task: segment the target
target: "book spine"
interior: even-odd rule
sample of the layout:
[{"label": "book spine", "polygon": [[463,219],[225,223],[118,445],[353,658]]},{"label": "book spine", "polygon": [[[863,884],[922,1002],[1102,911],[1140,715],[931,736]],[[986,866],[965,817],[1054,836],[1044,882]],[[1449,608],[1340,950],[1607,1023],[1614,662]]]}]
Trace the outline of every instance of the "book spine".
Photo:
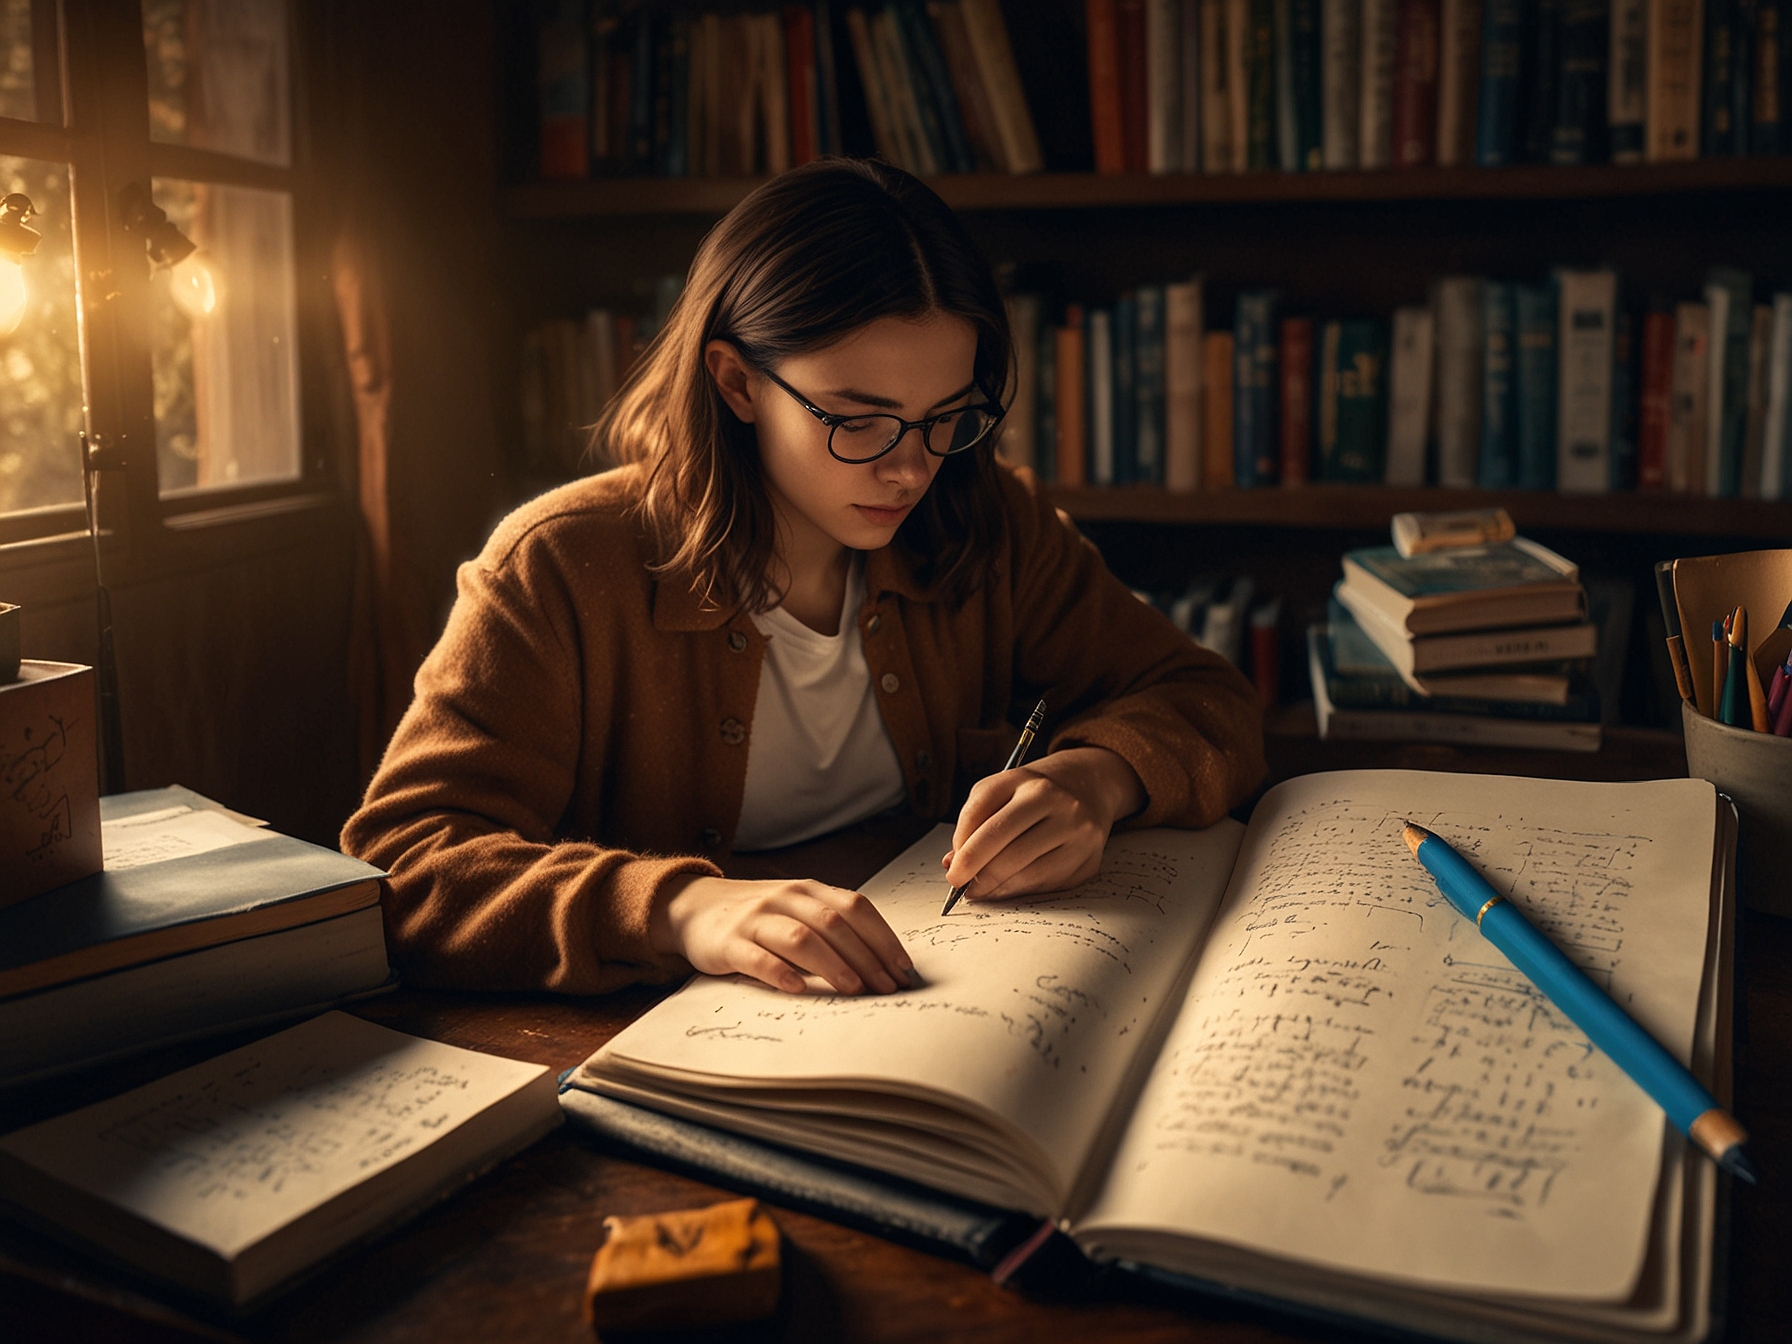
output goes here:
[{"label": "book spine", "polygon": [[1234,390],[1235,337],[1230,331],[1207,332],[1203,339],[1202,401],[1203,411],[1202,449],[1202,486],[1209,489],[1234,487]]},{"label": "book spine", "polygon": [[1394,315],[1392,365],[1390,376],[1390,405],[1385,478],[1387,484],[1397,486],[1420,486],[1425,483],[1426,451],[1430,432],[1435,341],[1435,325],[1431,308],[1410,306],[1397,309]]},{"label": "book spine", "polygon": [[1056,395],[1056,445],[1054,458],[1057,482],[1067,485],[1081,485],[1089,482],[1086,458],[1086,388],[1083,313],[1079,305],[1067,305],[1065,323],[1057,330],[1055,391]]},{"label": "book spine", "polygon": [[1517,351],[1515,363],[1517,483],[1521,488],[1547,490],[1555,487],[1557,462],[1558,308],[1554,284],[1517,285],[1514,296]]},{"label": "book spine", "polygon": [[1640,337],[1636,318],[1620,297],[1614,315],[1614,353],[1611,408],[1612,440],[1610,489],[1615,492],[1636,489],[1638,458],[1639,411],[1636,391],[1640,381],[1638,372]]},{"label": "book spine", "polygon": [[971,51],[960,7],[956,1],[930,0],[927,9],[945,60],[975,171],[1007,172],[1008,168],[999,137],[996,133],[994,117]]},{"label": "book spine", "polygon": [[1322,159],[1325,169],[1348,170],[1358,167],[1361,128],[1362,24],[1364,5],[1358,0],[1322,0],[1321,29],[1323,45],[1322,94]]},{"label": "book spine", "polygon": [[1547,162],[1558,111],[1561,25],[1563,0],[1532,0],[1522,65],[1524,82],[1521,100],[1521,119],[1518,158],[1525,162]]},{"label": "book spine", "polygon": [[1149,109],[1149,59],[1146,48],[1145,0],[1118,0],[1117,21],[1119,44],[1119,72],[1125,172],[1141,173],[1148,170]]},{"label": "book spine", "polygon": [[1038,294],[1018,294],[1008,297],[1006,304],[1015,356],[1015,380],[1007,412],[1002,422],[998,444],[1002,456],[1018,466],[1037,467],[1039,340],[1043,303]]},{"label": "book spine", "polygon": [[1324,55],[1321,17],[1323,0],[1287,0],[1289,20],[1288,38],[1294,165],[1299,171],[1317,171],[1325,167],[1324,148],[1325,99],[1324,94]]},{"label": "book spine", "polygon": [[723,32],[721,15],[704,13],[697,21],[694,57],[696,74],[692,82],[691,148],[688,155],[698,174],[714,176],[723,172]]},{"label": "book spine", "polygon": [[538,121],[538,175],[547,180],[579,179],[588,176],[590,139],[587,34],[582,5],[573,0],[557,0],[543,11],[537,31]]},{"label": "book spine", "polygon": [[1165,286],[1165,379],[1166,383],[1165,484],[1170,490],[1195,490],[1200,484],[1202,449],[1202,391],[1203,283],[1198,279]]},{"label": "book spine", "polygon": [[1475,163],[1476,134],[1481,56],[1483,0],[1441,0],[1440,17],[1436,162],[1442,166],[1459,166]]},{"label": "book spine", "polygon": [[760,123],[763,139],[762,167],[765,174],[774,175],[787,171],[791,165],[790,105],[787,98],[789,86],[785,60],[785,49],[777,13],[768,12],[757,16],[759,47],[758,87],[760,98]]},{"label": "book spine", "polygon": [[1226,85],[1229,95],[1230,157],[1235,173],[1251,170],[1251,62],[1253,22],[1251,8],[1253,0],[1226,0],[1227,7],[1225,32],[1227,43],[1226,59],[1228,66]]},{"label": "book spine", "polygon": [[900,7],[885,9],[873,19],[873,33],[894,98],[900,121],[907,129],[907,140],[916,164],[915,172],[922,176],[932,176],[951,170],[951,160],[937,112],[917,72],[904,35]]},{"label": "book spine", "polygon": [[1396,15],[1396,48],[1393,99],[1393,129],[1392,166],[1399,168],[1428,166],[1436,162],[1436,149],[1440,0],[1398,0]]},{"label": "book spine", "polygon": [[1619,163],[1641,162],[1644,156],[1647,97],[1647,25],[1649,0],[1612,0],[1607,71],[1607,132],[1610,160]]},{"label": "book spine", "polygon": [[1245,37],[1246,147],[1245,167],[1252,172],[1275,168],[1278,157],[1276,150],[1276,0],[1247,0]]},{"label": "book spine", "polygon": [[1294,0],[1273,0],[1275,35],[1273,54],[1274,76],[1274,144],[1272,165],[1286,172],[1302,171],[1299,155],[1298,128],[1296,120],[1291,11]]},{"label": "book spine", "polygon": [[1234,483],[1243,488],[1275,484],[1279,446],[1274,423],[1276,388],[1275,314],[1276,296],[1273,291],[1258,290],[1241,293],[1236,302],[1234,365]]},{"label": "book spine", "polygon": [[1148,285],[1138,288],[1136,302],[1137,331],[1134,350],[1135,370],[1135,448],[1132,481],[1160,485],[1164,483],[1165,457],[1165,291],[1163,286]]},{"label": "book spine", "polygon": [[1616,275],[1604,270],[1586,272],[1562,271],[1558,279],[1558,336],[1559,354],[1556,488],[1566,492],[1606,492],[1611,488],[1611,421],[1616,295]]},{"label": "book spine", "polygon": [[1518,133],[1524,6],[1521,0],[1485,0],[1484,11],[1475,162],[1484,167],[1504,166],[1515,161]]},{"label": "book spine", "polygon": [[1181,78],[1180,0],[1146,0],[1144,11],[1144,52],[1146,67],[1147,134],[1146,139],[1146,166],[1154,175],[1179,172],[1182,165],[1182,110],[1183,82]]},{"label": "book spine", "polygon": [[654,142],[654,61],[652,16],[638,12],[634,22],[629,84],[631,99],[629,112],[628,165],[631,171],[645,174],[652,171]]},{"label": "book spine", "polygon": [[1651,0],[1647,13],[1645,155],[1648,161],[1696,159],[1699,149],[1700,88],[1702,67],[1703,13],[1702,0]]},{"label": "book spine", "polygon": [[1587,631],[1581,624],[1552,627],[1430,636],[1413,640],[1414,673],[1486,666],[1513,666],[1589,656]]},{"label": "book spine", "polygon": [[1326,375],[1336,379],[1336,423],[1335,446],[1328,473],[1330,479],[1368,483],[1381,481],[1384,476],[1388,405],[1387,377],[1388,341],[1386,328],[1377,320],[1358,319],[1341,322],[1334,362]]},{"label": "book spine", "polygon": [[668,99],[668,142],[666,154],[666,171],[669,176],[680,177],[691,175],[690,142],[690,90],[693,71],[691,44],[692,24],[686,16],[674,16],[670,21],[669,38],[670,51]]},{"label": "book spine", "polygon": [[1177,0],[1178,76],[1181,84],[1179,102],[1181,115],[1179,171],[1193,174],[1202,170],[1203,133],[1200,76],[1202,64],[1201,0]]},{"label": "book spine", "polygon": [[1478,484],[1484,488],[1501,489],[1513,486],[1518,482],[1517,387],[1515,374],[1516,316],[1516,286],[1506,282],[1490,282],[1484,287],[1483,370],[1481,444],[1478,463]]},{"label": "book spine", "polygon": [[1557,109],[1549,147],[1550,163],[1572,166],[1597,161],[1602,155],[1607,102],[1605,82],[1610,45],[1610,0],[1564,0],[1561,19],[1560,72],[1557,82]]},{"label": "book spine", "polygon": [[1039,172],[1044,166],[1040,143],[1015,59],[999,0],[959,0],[968,38],[992,106],[1009,172],[1017,174]]},{"label": "book spine", "polygon": [[1118,9],[1118,0],[1085,0],[1087,43],[1092,125],[1097,173],[1110,174],[1124,173],[1126,165]]},{"label": "book spine", "polygon": [[1363,0],[1360,42],[1362,60],[1359,87],[1359,166],[1368,169],[1389,167],[1393,161],[1394,87],[1397,39],[1396,0]]},{"label": "book spine", "polygon": [[1229,0],[1200,0],[1199,14],[1201,25],[1199,86],[1201,109],[1201,169],[1208,173],[1225,173],[1239,170],[1232,156],[1233,139],[1231,125],[1231,74],[1229,26]]},{"label": "book spine", "polygon": [[1648,313],[1644,320],[1638,466],[1638,489],[1646,491],[1660,491],[1667,487],[1668,438],[1672,401],[1674,349],[1674,317],[1671,311],[1657,310]]},{"label": "book spine", "polygon": [[1737,74],[1737,46],[1739,7],[1737,0],[1704,0],[1703,65],[1701,88],[1700,153],[1705,157],[1729,155],[1738,151],[1734,103]]},{"label": "book spine", "polygon": [[1771,339],[1772,309],[1767,303],[1753,306],[1748,358],[1747,399],[1747,419],[1742,462],[1741,495],[1745,498],[1762,498],[1762,486],[1768,389],[1768,353]]},{"label": "book spine", "polygon": [[1314,320],[1306,317],[1290,317],[1281,322],[1279,360],[1280,382],[1280,478],[1283,485],[1296,486],[1306,484],[1311,474],[1310,465],[1314,440]]},{"label": "book spine", "polygon": [[1113,388],[1112,421],[1115,450],[1114,483],[1130,485],[1136,478],[1137,452],[1137,301],[1135,293],[1127,292],[1119,297],[1114,308],[1113,325]]},{"label": "book spine", "polygon": [[1110,486],[1117,482],[1116,458],[1114,313],[1109,309],[1089,310],[1085,322],[1085,373],[1087,426],[1085,436],[1088,452],[1090,484]]},{"label": "book spine", "polygon": [[1747,275],[1728,269],[1714,271],[1704,290],[1710,317],[1709,325],[1706,454],[1706,494],[1718,498],[1736,498],[1741,493],[1742,463],[1747,420],[1749,346],[1752,322],[1752,281]]},{"label": "book spine", "polygon": [[1338,480],[1338,382],[1337,373],[1342,335],[1342,323],[1332,319],[1318,328],[1317,382],[1314,418],[1314,451],[1320,479],[1326,481]]},{"label": "book spine", "polygon": [[1701,303],[1682,303],[1675,306],[1675,339],[1672,398],[1668,446],[1668,490],[1684,494],[1704,494],[1705,485],[1705,449],[1708,367],[1709,309]]},{"label": "book spine", "polygon": [[1786,100],[1792,93],[1792,51],[1788,50],[1787,24],[1792,21],[1792,0],[1756,0],[1756,24],[1752,63],[1753,91],[1750,109],[1750,150],[1758,154],[1777,154],[1792,149],[1792,139],[1786,125]]},{"label": "book spine", "polygon": [[[873,44],[869,22],[863,10],[855,6],[845,13],[848,36],[858,70],[877,152],[889,162],[905,167],[910,167],[903,143],[898,134],[897,123]],[[719,163],[714,171],[722,171]]]},{"label": "book spine", "polygon": [[783,29],[791,135],[791,157],[794,165],[802,165],[812,161],[821,154],[816,76],[814,19],[811,10],[802,5],[786,5],[783,9]]},{"label": "book spine", "polygon": [[933,27],[915,0],[908,0],[897,9],[905,48],[910,58],[911,77],[917,77],[919,100],[931,109],[944,150],[944,165],[948,171],[973,172],[977,166],[963,122],[943,51],[938,44]]},{"label": "book spine", "polygon": [[1768,355],[1768,391],[1763,452],[1762,497],[1768,499],[1792,498],[1792,292],[1774,295]]},{"label": "book spine", "polygon": [[1041,479],[1048,482],[1060,481],[1057,466],[1058,425],[1057,359],[1059,328],[1044,320],[1042,313],[1037,346],[1037,392],[1035,404],[1035,438],[1034,460]]},{"label": "book spine", "polygon": [[1449,277],[1437,282],[1433,304],[1437,331],[1438,483],[1446,487],[1472,487],[1476,482],[1481,413],[1479,400],[1482,380],[1482,280],[1472,277]]}]

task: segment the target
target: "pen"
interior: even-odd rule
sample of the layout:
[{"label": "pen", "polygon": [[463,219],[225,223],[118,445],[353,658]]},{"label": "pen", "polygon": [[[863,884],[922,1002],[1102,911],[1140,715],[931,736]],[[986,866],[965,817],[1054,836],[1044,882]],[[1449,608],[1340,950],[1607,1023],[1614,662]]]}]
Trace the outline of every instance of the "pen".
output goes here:
[{"label": "pen", "polygon": [[1728,643],[1724,619],[1714,619],[1712,623],[1713,657],[1713,678],[1710,717],[1722,722],[1720,707],[1726,686]]},{"label": "pen", "polygon": [[1447,843],[1421,827],[1407,821],[1402,835],[1456,912],[1474,920],[1480,932],[1597,1046],[1665,1111],[1669,1120],[1723,1168],[1753,1184],[1757,1178],[1741,1147],[1747,1134],[1688,1070],[1618,1006]]},{"label": "pen", "polygon": [[1673,584],[1673,560],[1656,562],[1655,573],[1658,596],[1666,631],[1666,644],[1677,688],[1683,700],[1694,700],[1695,694]]},{"label": "pen", "polygon": [[[1004,767],[1004,772],[1016,768],[1022,761],[1043,721],[1047,702],[1041,698],[1030,715]],[[968,888],[968,883],[950,888],[940,915],[944,916],[949,913]]]},{"label": "pen", "polygon": [[1743,726],[1747,717],[1747,695],[1743,665],[1746,661],[1746,615],[1739,606],[1725,622],[1728,651],[1726,657],[1726,674],[1722,690],[1718,717],[1720,722],[1730,726]]},{"label": "pen", "polygon": [[1771,716],[1757,666],[1749,648],[1747,615],[1745,609],[1739,608],[1736,623],[1740,628],[1740,634],[1735,641],[1738,646],[1732,656],[1742,659],[1744,680],[1746,684],[1749,722],[1754,731],[1771,732]]}]

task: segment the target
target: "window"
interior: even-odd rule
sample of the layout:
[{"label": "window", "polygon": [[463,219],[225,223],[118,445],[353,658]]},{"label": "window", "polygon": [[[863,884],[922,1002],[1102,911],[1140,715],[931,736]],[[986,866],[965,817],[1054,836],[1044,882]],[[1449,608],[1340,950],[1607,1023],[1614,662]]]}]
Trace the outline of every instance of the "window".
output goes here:
[{"label": "window", "polygon": [[[157,525],[220,506],[300,491],[306,486],[300,360],[299,239],[291,0],[142,0],[139,16],[114,0],[0,0],[0,191],[28,194],[42,242],[24,262],[27,314],[13,335],[0,338],[0,543],[79,530],[83,497],[79,436],[84,428],[105,443],[130,443],[132,426],[154,421],[155,454],[122,452],[131,507]],[[129,221],[119,203],[133,190],[182,235],[155,252],[155,213]]]}]

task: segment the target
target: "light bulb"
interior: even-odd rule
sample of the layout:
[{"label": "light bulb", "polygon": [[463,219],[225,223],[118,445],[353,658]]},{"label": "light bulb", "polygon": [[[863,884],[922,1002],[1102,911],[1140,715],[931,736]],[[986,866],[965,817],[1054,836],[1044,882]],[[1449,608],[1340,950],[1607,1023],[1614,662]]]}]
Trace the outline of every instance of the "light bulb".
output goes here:
[{"label": "light bulb", "polygon": [[10,336],[21,323],[27,307],[28,291],[20,261],[0,253],[0,337]]},{"label": "light bulb", "polygon": [[191,318],[196,320],[205,318],[215,311],[223,296],[222,277],[217,267],[201,251],[194,251],[170,270],[170,294],[174,302]]}]

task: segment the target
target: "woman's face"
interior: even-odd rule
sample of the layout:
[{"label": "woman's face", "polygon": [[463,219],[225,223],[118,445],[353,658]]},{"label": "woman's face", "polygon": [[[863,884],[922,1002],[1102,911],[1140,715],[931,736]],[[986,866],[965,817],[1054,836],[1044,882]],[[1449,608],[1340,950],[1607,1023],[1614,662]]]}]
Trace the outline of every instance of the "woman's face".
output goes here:
[{"label": "woman's face", "polygon": [[[884,547],[934,479],[942,460],[926,450],[919,430],[910,430],[890,452],[872,462],[848,465],[828,453],[828,429],[773,380],[745,367],[732,379],[712,353],[710,367],[735,414],[755,424],[764,477],[775,508],[790,535],[788,559],[832,551],[833,545],[865,551]],[[987,400],[973,384],[977,334],[967,320],[937,313],[920,320],[881,318],[822,349],[784,358],[775,373],[821,411],[839,415],[883,413],[911,421]]]}]

